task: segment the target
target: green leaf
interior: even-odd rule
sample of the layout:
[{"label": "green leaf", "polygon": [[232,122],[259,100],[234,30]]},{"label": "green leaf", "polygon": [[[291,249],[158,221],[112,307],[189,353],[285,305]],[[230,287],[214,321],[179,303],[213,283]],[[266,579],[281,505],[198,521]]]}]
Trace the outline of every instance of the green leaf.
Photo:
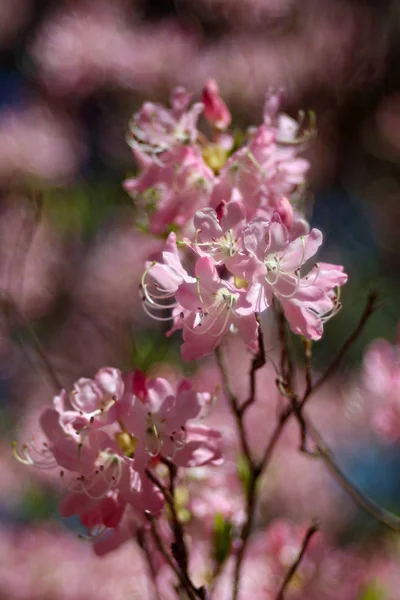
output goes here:
[{"label": "green leaf", "polygon": [[237,463],[237,470],[238,476],[243,486],[246,496],[250,488],[251,482],[251,476],[252,478],[250,467],[247,461],[244,456],[240,456]]},{"label": "green leaf", "polygon": [[230,521],[225,519],[221,513],[217,513],[215,516],[214,525],[214,557],[218,565],[221,565],[228,557],[231,549],[232,539],[232,524]]}]

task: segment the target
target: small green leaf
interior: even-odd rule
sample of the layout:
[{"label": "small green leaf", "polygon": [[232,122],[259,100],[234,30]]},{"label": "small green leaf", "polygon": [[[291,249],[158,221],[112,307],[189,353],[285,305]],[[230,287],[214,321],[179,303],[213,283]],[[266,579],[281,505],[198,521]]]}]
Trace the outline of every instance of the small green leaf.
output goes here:
[{"label": "small green leaf", "polygon": [[214,557],[218,565],[221,565],[227,558],[230,552],[232,540],[232,525],[230,521],[225,519],[221,513],[217,513],[215,516],[214,525]]},{"label": "small green leaf", "polygon": [[250,488],[251,482],[251,471],[247,460],[242,456],[240,456],[237,463],[237,470],[238,476],[243,486],[246,496]]}]

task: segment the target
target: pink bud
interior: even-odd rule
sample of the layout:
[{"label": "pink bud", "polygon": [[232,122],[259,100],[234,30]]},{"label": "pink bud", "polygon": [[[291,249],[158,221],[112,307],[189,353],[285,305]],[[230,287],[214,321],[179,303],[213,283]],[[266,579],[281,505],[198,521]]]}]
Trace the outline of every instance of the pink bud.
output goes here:
[{"label": "pink bud", "polygon": [[133,374],[132,380],[133,392],[143,403],[147,396],[146,376],[142,371],[136,370]]},{"label": "pink bud", "polygon": [[217,217],[218,221],[221,222],[221,220],[223,217],[225,213],[226,200],[222,200],[218,205],[215,210]]},{"label": "pink bud", "polygon": [[277,205],[276,211],[279,215],[283,224],[289,229],[292,226],[294,218],[293,211],[292,207],[289,201],[286,197],[282,197],[279,202],[278,207]]},{"label": "pink bud", "polygon": [[227,106],[219,95],[219,88],[217,82],[214,80],[208,80],[203,90],[202,99],[204,106],[204,114],[207,120],[215,127],[219,129],[226,129],[231,122],[231,115]]}]

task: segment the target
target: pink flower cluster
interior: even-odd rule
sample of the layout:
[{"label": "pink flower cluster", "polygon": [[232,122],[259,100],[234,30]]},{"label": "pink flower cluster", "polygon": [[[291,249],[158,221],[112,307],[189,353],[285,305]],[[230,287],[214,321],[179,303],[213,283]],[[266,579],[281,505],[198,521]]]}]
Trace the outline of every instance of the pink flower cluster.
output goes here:
[{"label": "pink flower cluster", "polygon": [[54,398],[53,407],[45,410],[41,417],[41,426],[47,438],[39,448],[35,443],[24,444],[18,458],[24,463],[43,468],[61,468],[60,476],[70,492],[61,500],[60,511],[63,517],[79,514],[82,523],[96,540],[96,551],[101,554],[115,547],[131,537],[137,526],[146,524],[145,512],[156,514],[162,509],[164,498],[147,475],[148,470],[164,460],[172,460],[177,467],[192,467],[221,463],[220,434],[216,431],[191,421],[199,417],[209,401],[209,394],[196,393],[188,380],[181,380],[175,391],[168,381],[162,378],[147,380],[139,370],[123,378],[117,368],[102,368],[93,379],[81,378],[75,383],[73,391],[69,394],[64,390]]},{"label": "pink flower cluster", "polygon": [[[297,156],[307,136],[300,136],[300,124],[279,111],[283,93],[270,91],[266,99],[263,125],[248,132],[244,145],[234,151],[234,137],[226,130],[231,120],[229,110],[221,98],[216,82],[208,81],[203,92],[203,104],[197,103],[189,108],[190,96],[180,87],[173,92],[171,110],[147,102],[131,121],[129,142],[143,170],[138,177],[124,183],[128,191],[145,202],[151,213],[149,226],[152,233],[159,234],[171,231],[161,256],[148,263],[140,285],[144,310],[159,321],[173,320],[172,331],[183,329],[182,357],[188,361],[200,358],[214,351],[228,331],[238,332],[252,352],[256,352],[258,345],[258,323],[256,315],[271,307],[274,300],[278,301],[293,332],[314,340],[322,338],[323,326],[341,307],[336,290],[346,282],[347,277],[341,266],[319,262],[304,272],[304,266],[315,254],[322,242],[321,231],[311,228],[287,197],[303,185],[309,162]],[[213,143],[197,131],[197,120],[202,110],[213,131]],[[188,261],[192,269],[183,266],[179,249],[193,252]],[[184,227],[187,235],[178,241],[174,230]],[[169,317],[164,315],[167,309],[172,311]]]},{"label": "pink flower cluster", "polygon": [[[176,88],[171,97],[171,109],[147,101],[133,117],[130,124],[128,140],[139,166],[142,170],[138,177],[125,181],[125,188],[145,211],[149,219],[149,231],[154,234],[164,234],[167,228],[182,228],[189,223],[198,209],[207,206],[215,208],[239,194],[245,199],[248,219],[264,213],[270,215],[271,209],[279,207],[282,196],[296,192],[304,185],[306,173],[309,167],[308,161],[298,156],[309,134],[301,132],[302,124],[279,112],[282,96],[281,92],[270,91],[265,102],[263,125],[247,131],[243,145],[237,149],[234,135],[227,130],[231,120],[229,109],[220,97],[217,83],[211,79],[205,85],[202,98],[203,102],[190,105],[191,95],[183,88]],[[202,112],[212,131],[212,142],[198,129],[198,120]]]}]

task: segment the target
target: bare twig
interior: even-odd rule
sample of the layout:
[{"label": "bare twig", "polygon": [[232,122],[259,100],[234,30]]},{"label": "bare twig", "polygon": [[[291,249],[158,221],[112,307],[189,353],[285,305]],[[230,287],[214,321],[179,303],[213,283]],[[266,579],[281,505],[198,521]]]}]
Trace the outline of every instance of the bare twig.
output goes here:
[{"label": "bare twig", "polygon": [[340,364],[343,358],[349,349],[359,337],[370,317],[378,307],[377,300],[378,296],[376,291],[371,291],[368,296],[365,308],[354,331],[351,334],[346,340],[339,351],[335,358],[322,376],[310,387],[308,385],[300,404],[302,408],[309,397],[317,391],[334,373]]},{"label": "bare twig", "polygon": [[329,470],[341,486],[351,497],[357,505],[377,520],[396,531],[400,531],[400,518],[393,513],[381,507],[373,500],[367,496],[357,488],[343,472],[337,464],[332,451],[326,443],[321,435],[310,419],[303,414],[303,417],[308,434],[315,443],[320,456],[323,459]]},{"label": "bare twig", "polygon": [[175,501],[175,487],[176,467],[172,462],[164,458],[163,463],[168,467],[170,476],[169,488],[163,485],[156,475],[146,468],[146,474],[149,478],[163,494],[171,513],[172,527],[174,535],[174,541],[171,548],[173,557],[176,562],[183,579],[190,588],[195,597],[204,600],[205,596],[204,588],[197,588],[192,582],[188,570],[188,555],[184,537],[184,531],[176,510]]},{"label": "bare twig", "polygon": [[303,558],[307,550],[309,544],[314,534],[318,531],[318,527],[316,523],[313,523],[308,529],[304,538],[302,544],[300,551],[296,559],[289,570],[284,580],[276,598],[276,600],[284,600],[284,593],[291,581]]},{"label": "bare twig", "polygon": [[[25,315],[20,311],[12,300],[12,298],[7,297],[3,297],[2,301],[2,305],[7,314],[13,317],[16,324],[22,326],[28,333],[33,346],[37,354],[40,358],[42,362],[49,381],[57,394],[63,387],[62,383],[50,362],[42,345],[37,335]],[[18,331],[17,334],[21,342],[22,347],[24,348],[24,341]]]},{"label": "bare twig", "polygon": [[253,463],[250,449],[246,435],[244,424],[242,417],[242,415],[237,398],[232,389],[229,376],[225,365],[220,347],[218,347],[215,352],[217,362],[223,379],[224,387],[233,415],[235,419],[240,438],[241,446],[245,457],[249,464]]},{"label": "bare twig", "polygon": [[182,571],[177,564],[175,564],[169,553],[165,547],[156,526],[155,521],[153,516],[147,513],[146,514],[147,520],[150,522],[151,532],[154,538],[156,545],[158,549],[178,578],[180,582],[186,591],[190,600],[196,600],[196,598],[200,598],[203,600],[204,596],[198,595],[191,581],[185,575]]},{"label": "bare twig", "polygon": [[259,347],[258,352],[254,357],[251,364],[250,373],[250,392],[248,397],[246,401],[240,406],[239,410],[243,415],[247,409],[254,403],[256,396],[256,372],[265,365],[266,361],[265,348],[263,335],[258,315],[257,314],[258,330],[258,343]]},{"label": "bare twig", "polygon": [[291,411],[283,413],[272,436],[261,464],[257,464],[253,457],[247,440],[244,422],[244,413],[243,406],[247,408],[254,402],[256,393],[255,372],[265,364],[265,353],[263,341],[261,336],[260,352],[258,356],[254,358],[250,371],[250,395],[248,399],[241,408],[235,395],[233,392],[228,372],[225,366],[220,348],[216,349],[216,357],[221,372],[225,390],[233,414],[237,425],[243,454],[247,464],[249,475],[246,487],[246,519],[242,527],[240,535],[241,541],[241,545],[236,556],[234,575],[232,600],[237,600],[239,592],[240,578],[243,562],[248,542],[252,529],[254,520],[257,496],[256,490],[258,480],[278,440]]},{"label": "bare twig", "polygon": [[260,474],[265,471],[272,457],[272,455],[283,431],[289,418],[293,414],[294,410],[292,405],[288,405],[281,413],[278,421],[267,445],[261,460],[257,467],[257,472]]},{"label": "bare twig", "polygon": [[149,572],[154,589],[154,594],[155,600],[160,600],[160,595],[158,589],[156,577],[157,573],[152,560],[149,549],[146,543],[145,532],[143,528],[139,528],[137,532],[137,540],[139,545],[142,550],[145,559],[149,570]]},{"label": "bare twig", "polygon": [[169,506],[171,513],[173,529],[175,539],[174,552],[174,556],[187,577],[189,578],[188,569],[188,554],[184,537],[184,531],[176,510],[175,501],[175,482],[177,470],[175,465],[169,460],[163,459],[164,464],[168,467],[170,479],[169,493],[171,500]]},{"label": "bare twig", "polygon": [[304,359],[305,363],[304,365],[305,369],[305,376],[306,388],[303,397],[307,397],[310,395],[312,388],[312,340],[305,338],[303,338]]}]

